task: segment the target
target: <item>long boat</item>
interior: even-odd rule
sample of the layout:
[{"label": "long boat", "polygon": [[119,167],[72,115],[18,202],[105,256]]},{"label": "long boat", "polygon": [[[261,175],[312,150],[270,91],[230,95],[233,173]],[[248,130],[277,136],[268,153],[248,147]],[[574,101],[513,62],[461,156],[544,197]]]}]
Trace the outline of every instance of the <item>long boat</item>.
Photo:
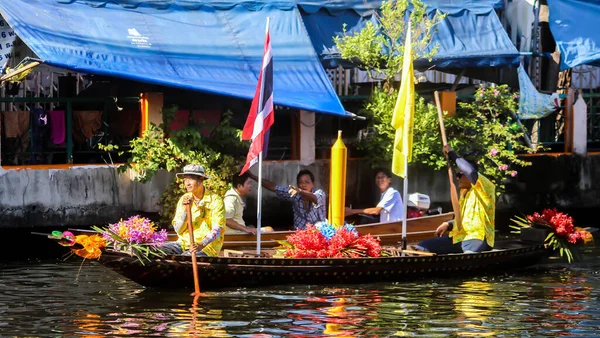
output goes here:
[{"label": "long boat", "polygon": [[[234,287],[261,287],[271,285],[296,284],[345,284],[408,280],[420,277],[449,277],[477,273],[496,273],[508,271],[532,265],[551,254],[544,244],[516,241],[498,242],[494,251],[479,253],[436,255],[427,255],[369,258],[306,258],[300,259],[268,257],[266,253],[258,257],[248,254],[241,254],[225,257],[197,257],[197,264],[201,290],[207,290]],[[193,277],[191,256],[178,255],[152,260],[143,264],[137,258],[125,253],[107,250],[98,259],[100,264],[143,286],[165,288],[189,288],[193,286]]]},{"label": "long boat", "polygon": [[[412,218],[407,220],[407,242],[414,243],[425,239],[434,237],[435,231],[440,224],[453,218],[453,212],[448,213]],[[370,234],[381,238],[381,245],[397,246],[402,238],[402,221],[397,221],[393,222],[365,224],[355,226],[360,235]],[[256,236],[251,234],[226,234],[223,249],[231,249],[256,247]],[[261,248],[272,248],[279,245],[278,241],[283,240],[295,231],[276,231],[274,232],[261,234]],[[68,229],[76,234],[91,232],[93,230],[74,229]],[[173,233],[169,233],[169,240],[177,240],[177,235]]]}]

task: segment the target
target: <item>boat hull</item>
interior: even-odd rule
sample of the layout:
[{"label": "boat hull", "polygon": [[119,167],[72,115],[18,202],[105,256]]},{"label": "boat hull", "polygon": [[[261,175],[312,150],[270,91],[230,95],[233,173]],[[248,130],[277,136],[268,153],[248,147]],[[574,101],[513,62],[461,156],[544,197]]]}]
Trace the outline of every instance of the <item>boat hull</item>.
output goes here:
[{"label": "boat hull", "polygon": [[[542,245],[527,245],[520,242],[511,242],[502,249],[482,253],[395,257],[342,259],[301,259],[254,257],[198,257],[197,263],[201,289],[206,290],[234,287],[260,287],[272,285],[295,284],[344,284],[392,281],[403,281],[421,277],[451,277],[474,273],[491,272],[496,273],[519,268],[534,264],[551,253]],[[171,256],[164,259],[155,259],[142,265],[136,258],[124,253],[106,252],[99,259],[100,263],[134,282],[149,287],[172,288],[193,288],[192,262],[190,256]]]}]

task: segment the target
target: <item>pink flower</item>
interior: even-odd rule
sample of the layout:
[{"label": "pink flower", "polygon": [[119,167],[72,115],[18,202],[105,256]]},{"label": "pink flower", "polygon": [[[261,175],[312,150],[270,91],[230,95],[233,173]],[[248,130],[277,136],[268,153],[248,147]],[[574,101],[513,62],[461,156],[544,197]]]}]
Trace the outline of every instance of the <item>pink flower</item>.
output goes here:
[{"label": "pink flower", "polygon": [[513,177],[515,177],[517,175],[517,171],[513,171],[513,173],[512,171],[510,175]]},{"label": "pink flower", "polygon": [[494,89],[493,93],[496,98],[498,96],[500,92],[496,89]]},{"label": "pink flower", "polygon": [[492,148],[490,152],[490,154],[492,157],[497,155],[498,153],[498,152],[496,148]]},{"label": "pink flower", "polygon": [[504,170],[502,165],[499,165],[498,168],[498,170],[502,171],[503,170]]},{"label": "pink flower", "polygon": [[520,94],[515,93],[513,97],[515,99],[513,100],[518,100],[520,96],[518,95]]}]

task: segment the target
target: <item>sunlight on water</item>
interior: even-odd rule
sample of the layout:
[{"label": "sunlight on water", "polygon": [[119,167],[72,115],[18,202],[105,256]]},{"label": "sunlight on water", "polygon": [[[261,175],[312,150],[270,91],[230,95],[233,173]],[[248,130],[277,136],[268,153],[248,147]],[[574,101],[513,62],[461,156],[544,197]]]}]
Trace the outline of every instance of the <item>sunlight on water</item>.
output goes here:
[{"label": "sunlight on water", "polygon": [[445,337],[449,335],[465,337],[528,336],[593,336],[600,332],[600,263],[594,263],[600,250],[593,248],[587,250],[584,261],[569,266],[562,263],[547,265],[508,275],[444,279],[440,280],[426,279],[408,283],[389,283],[329,287],[300,285],[248,290],[240,289],[205,293],[194,307],[189,292],[146,290],[96,263],[72,258],[66,262],[44,261],[17,262],[0,265],[0,331],[2,336],[78,336],[85,337],[108,336],[207,336],[300,337],[308,335],[360,336],[414,336]]}]

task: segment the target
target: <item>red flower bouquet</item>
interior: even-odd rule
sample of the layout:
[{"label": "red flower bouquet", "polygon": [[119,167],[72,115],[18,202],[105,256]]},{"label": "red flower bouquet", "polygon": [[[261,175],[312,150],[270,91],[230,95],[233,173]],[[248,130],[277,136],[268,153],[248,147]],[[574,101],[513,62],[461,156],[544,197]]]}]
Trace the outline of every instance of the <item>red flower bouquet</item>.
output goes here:
[{"label": "red flower bouquet", "polygon": [[556,208],[552,209],[544,209],[541,214],[537,212],[525,217],[516,217],[512,220],[516,225],[510,225],[514,229],[513,233],[520,233],[523,227],[532,227],[550,230],[545,241],[552,249],[559,251],[561,257],[565,255],[570,263],[573,259],[573,254],[571,250],[571,245],[575,245],[585,243],[593,242],[593,237],[591,233],[582,228],[575,227],[573,218],[567,214],[559,211]]},{"label": "red flower bouquet", "polygon": [[379,238],[374,237],[369,234],[363,236],[359,235],[352,225],[347,224],[336,229],[332,226],[324,223],[314,226],[309,223],[305,229],[296,231],[294,234],[287,236],[287,241],[280,241],[279,255],[288,258],[335,258],[380,257],[382,251]]}]

